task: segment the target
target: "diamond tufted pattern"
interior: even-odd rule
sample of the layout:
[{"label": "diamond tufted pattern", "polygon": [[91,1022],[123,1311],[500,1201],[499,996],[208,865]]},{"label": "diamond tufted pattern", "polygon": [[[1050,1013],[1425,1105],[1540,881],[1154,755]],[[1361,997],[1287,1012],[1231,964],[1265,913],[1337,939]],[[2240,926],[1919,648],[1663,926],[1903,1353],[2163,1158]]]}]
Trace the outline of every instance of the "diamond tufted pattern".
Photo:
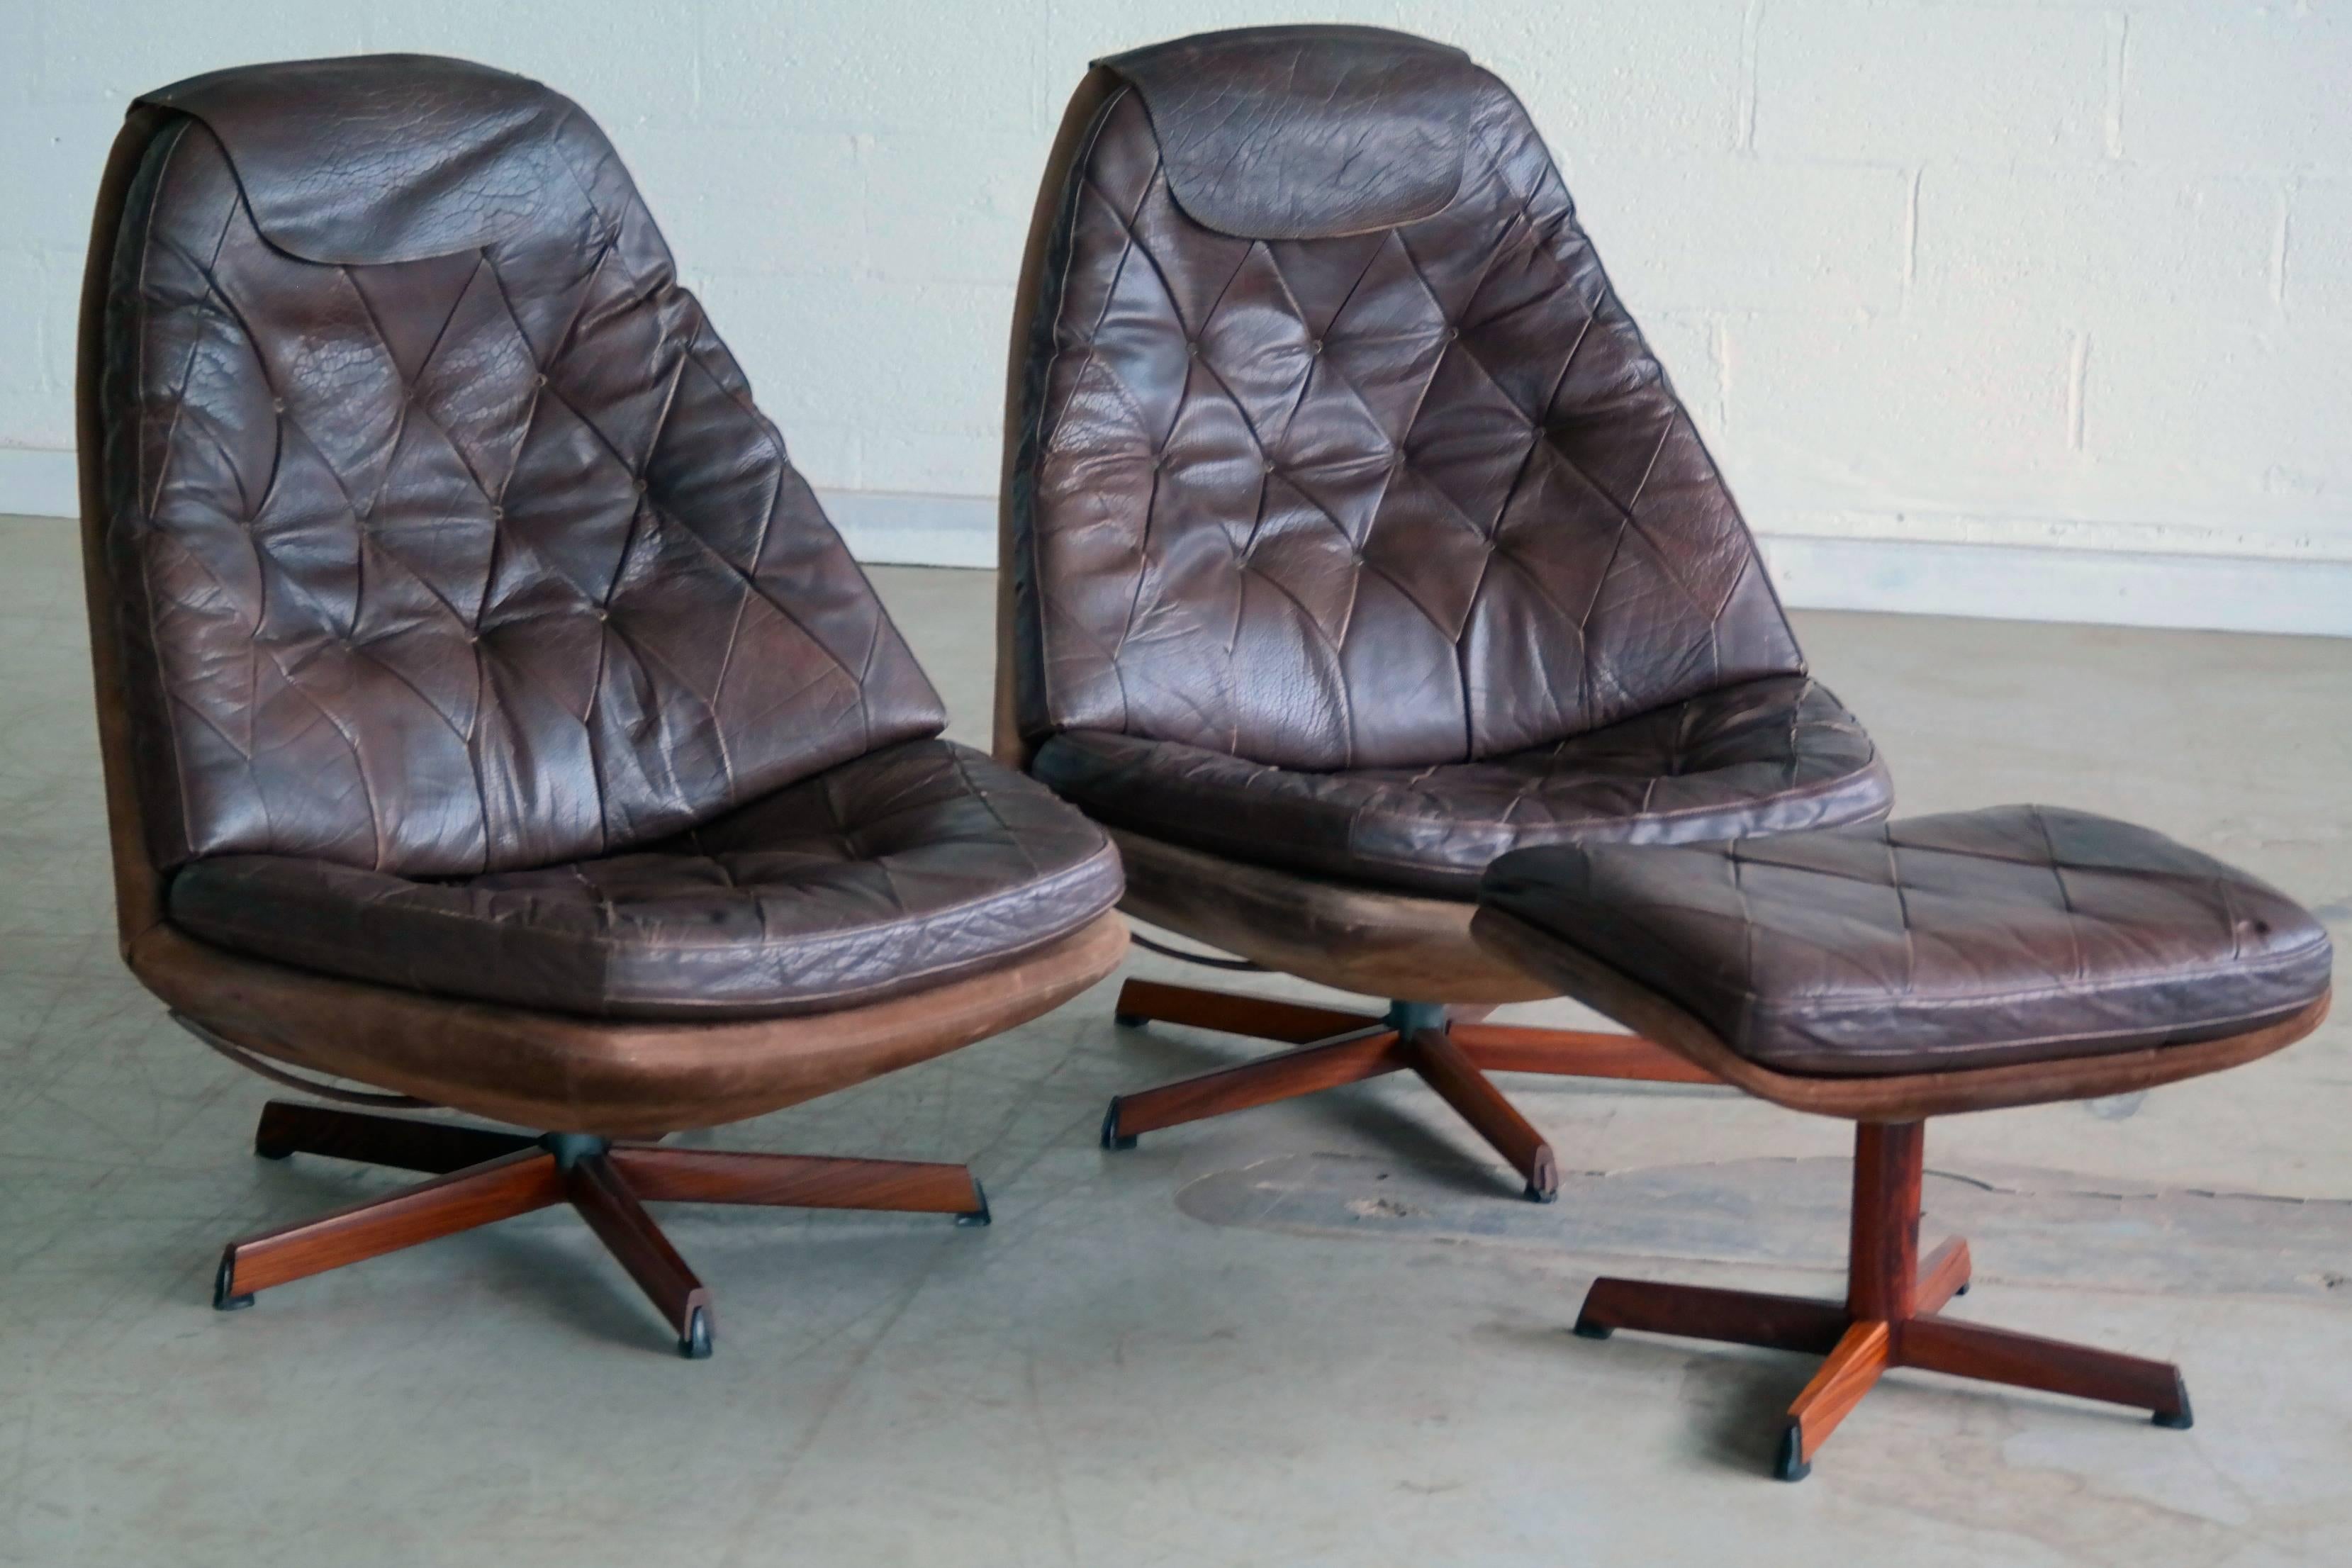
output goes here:
[{"label": "diamond tufted pattern", "polygon": [[568,100],[521,79],[455,61],[380,57],[249,68],[196,79],[146,100],[179,111],[158,131],[127,202],[107,310],[108,532],[152,858],[166,869],[205,856],[287,855],[404,877],[471,875],[596,856],[658,840],[878,747],[938,731],[940,704],[761,415],[603,134]]},{"label": "diamond tufted pattern", "polygon": [[1210,852],[1361,881],[1467,898],[1488,862],[1510,849],[1561,842],[1672,843],[1809,828],[1883,816],[1889,795],[1885,771],[1867,735],[1830,693],[1804,677],[1778,677],[1717,690],[1548,745],[1474,763],[1319,773],[1276,768],[1202,748],[1094,731],[1066,731],[1046,741],[1033,763],[1034,773],[1100,821]]},{"label": "diamond tufted pattern", "polygon": [[[1413,768],[1509,758],[1726,687],[1803,670],[1800,655],[1741,518],[1662,370],[1614,295],[1538,135],[1507,88],[1451,50],[1367,28],[1275,28],[1186,40],[1105,62],[1116,81],[1067,172],[1026,352],[1011,494],[1015,719],[1027,742],[1074,731],[1172,742],[1290,771]],[[1349,122],[1337,126],[1318,106],[1332,91],[1347,94]]]},{"label": "diamond tufted pattern", "polygon": [[2295,1014],[2327,993],[2332,954],[2325,927],[2273,887],[2153,831],[2079,811],[2017,805],[1783,837],[1675,847],[1563,847],[1530,849],[1499,858],[1485,875],[1480,900],[1601,961],[1685,1008],[1742,1056],[1789,1072],[1834,1075],[1910,1073],[2083,1056],[2202,1039],[2251,1030]]},{"label": "diamond tufted pattern", "polygon": [[677,837],[601,858],[451,880],[422,880],[310,859],[259,855],[224,856],[190,864],[170,884],[173,921],[209,942],[284,962],[436,994],[604,1017],[778,1016],[865,1004],[1000,963],[1066,935],[1109,909],[1122,890],[1118,858],[1103,833],[1036,784],[964,747],[919,739],[828,769]]},{"label": "diamond tufted pattern", "polygon": [[[569,1049],[592,1057],[617,1034],[580,1021],[767,1018],[859,1006],[1024,960],[1100,919],[1120,895],[1118,858],[1103,832],[1034,781],[940,738],[940,703],[755,405],[604,137],[570,100],[520,77],[422,57],[371,57],[238,68],[163,89],[133,110],[101,195],[103,308],[84,323],[101,461],[84,471],[86,540],[103,718],[128,956],[153,952],[174,998],[222,948],[307,971],[531,1011],[560,1057],[524,1100],[573,1117]],[[514,1026],[458,1013],[421,1052],[444,1093],[520,1069],[513,1056],[474,1054],[472,1037]],[[806,1044],[792,1028],[745,1041],[744,1094],[764,1106],[811,1080],[776,1066]],[[645,1084],[680,1069],[655,1054],[628,1064]]]}]

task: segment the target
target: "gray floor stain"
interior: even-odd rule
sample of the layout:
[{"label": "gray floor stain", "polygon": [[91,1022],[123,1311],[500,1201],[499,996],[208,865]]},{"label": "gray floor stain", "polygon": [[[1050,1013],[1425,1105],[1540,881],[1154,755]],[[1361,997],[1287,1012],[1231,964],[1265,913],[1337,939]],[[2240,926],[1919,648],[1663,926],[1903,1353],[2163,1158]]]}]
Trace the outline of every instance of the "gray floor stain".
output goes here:
[{"label": "gray floor stain", "polygon": [[[1846,1241],[1849,1166],[1842,1160],[1757,1160],[1670,1166],[1623,1173],[1564,1173],[1557,1205],[1513,1201],[1498,1173],[1493,1193],[1466,1190],[1458,1172],[1355,1155],[1287,1154],[1195,1178],[1176,1194],[1181,1211],[1205,1223],[1273,1230],[1554,1248],[1565,1253],[1827,1268],[1840,1266]],[[2025,1167],[1990,1166],[1963,1173],[1929,1170],[1923,1191],[1922,1250],[1952,1233],[1969,1237],[1978,1277],[2176,1294],[2248,1293],[2352,1300],[2352,1201],[2300,1199],[2178,1188],[2124,1190],[2072,1173]]]}]

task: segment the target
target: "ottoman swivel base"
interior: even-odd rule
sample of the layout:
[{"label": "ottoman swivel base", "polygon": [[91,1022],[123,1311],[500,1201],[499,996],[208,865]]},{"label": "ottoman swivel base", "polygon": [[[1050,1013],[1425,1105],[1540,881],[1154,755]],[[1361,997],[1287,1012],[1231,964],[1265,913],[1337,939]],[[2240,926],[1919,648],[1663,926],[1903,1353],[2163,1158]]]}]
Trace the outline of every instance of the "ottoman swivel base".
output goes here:
[{"label": "ottoman swivel base", "polygon": [[2179,1371],[2168,1363],[1940,1318],[1940,1308],[1969,1287],[1971,1261],[1965,1240],[1948,1239],[1922,1262],[1917,1248],[1924,1123],[1859,1123],[1857,1130],[1848,1295],[1844,1302],[1602,1277],[1591,1287],[1574,1329],[1581,1336],[1602,1339],[1621,1328],[1814,1353],[1827,1358],[1788,1410],[1774,1469],[1781,1480],[1802,1479],[1827,1437],[1888,1370],[1912,1367],[2148,1410],[2158,1426],[2185,1429],[2192,1423],[2189,1401]]}]

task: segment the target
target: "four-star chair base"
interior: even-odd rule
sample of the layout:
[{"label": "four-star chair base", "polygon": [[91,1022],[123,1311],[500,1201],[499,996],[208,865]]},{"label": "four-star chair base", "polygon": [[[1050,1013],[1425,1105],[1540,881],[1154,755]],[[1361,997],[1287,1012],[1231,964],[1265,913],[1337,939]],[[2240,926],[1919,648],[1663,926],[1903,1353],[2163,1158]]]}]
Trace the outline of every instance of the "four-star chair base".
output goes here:
[{"label": "four-star chair base", "polygon": [[963,1165],[677,1149],[576,1133],[523,1134],[273,1100],[264,1110],[256,1133],[256,1153],[275,1160],[302,1152],[428,1173],[435,1179],[298,1224],[243,1237],[226,1247],[216,1278],[214,1305],[224,1310],[250,1306],[257,1290],[568,1201],[608,1247],[676,1332],[680,1354],[700,1360],[713,1351],[710,1296],[642,1205],[648,1200],[950,1214],[961,1224],[986,1225],[990,1215],[982,1186]]},{"label": "four-star chair base", "polygon": [[1129,1149],[1141,1133],[1406,1069],[1415,1071],[1505,1157],[1524,1179],[1526,1197],[1546,1203],[1558,1197],[1559,1168],[1549,1143],[1486,1076],[1497,1071],[1700,1084],[1719,1082],[1714,1075],[1646,1039],[1623,1033],[1591,1033],[1485,1024],[1486,1009],[1399,1001],[1380,1016],[1133,979],[1124,984],[1116,1006],[1117,1022],[1131,1027],[1154,1020],[1292,1044],[1297,1049],[1112,1099],[1100,1134],[1105,1149]]},{"label": "four-star chair base", "polygon": [[2189,1401],[2179,1371],[2170,1364],[1940,1318],[1939,1309],[1969,1287],[1971,1264],[1965,1240],[1948,1239],[1922,1263],[1917,1255],[1924,1123],[1857,1123],[1848,1292],[1844,1304],[1777,1295],[1601,1278],[1590,1289],[1574,1329],[1578,1334],[1601,1340],[1621,1328],[1813,1353],[1827,1358],[1788,1410],[1775,1470],[1781,1480],[1803,1479],[1820,1446],[1887,1370],[1906,1366],[2149,1410],[2158,1426],[2183,1429],[2192,1425]]}]

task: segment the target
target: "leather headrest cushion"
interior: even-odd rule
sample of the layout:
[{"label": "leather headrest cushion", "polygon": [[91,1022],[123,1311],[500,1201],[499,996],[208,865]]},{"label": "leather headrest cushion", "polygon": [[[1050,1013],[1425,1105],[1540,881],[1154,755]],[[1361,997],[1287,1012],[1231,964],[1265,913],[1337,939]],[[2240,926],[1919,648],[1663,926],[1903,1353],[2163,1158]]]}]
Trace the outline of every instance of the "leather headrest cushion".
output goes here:
[{"label": "leather headrest cushion", "polygon": [[195,77],[145,95],[138,101],[179,111],[202,121],[226,150],[259,231],[272,246],[303,259],[328,264],[373,265],[419,260],[492,245],[535,223],[561,221],[587,209],[587,195],[562,155],[561,137],[593,129],[571,100],[528,79],[462,60],[415,55],[376,55],[236,68]]},{"label": "leather headrest cushion", "polygon": [[1432,216],[1452,202],[1459,185],[1470,110],[1486,90],[1487,76],[1460,50],[1405,34],[1369,27],[1293,25],[1209,33],[1157,45],[1097,61],[1139,92],[1158,138],[1171,195],[1187,217],[1217,232],[1266,240],[1326,237],[1392,227]]}]

